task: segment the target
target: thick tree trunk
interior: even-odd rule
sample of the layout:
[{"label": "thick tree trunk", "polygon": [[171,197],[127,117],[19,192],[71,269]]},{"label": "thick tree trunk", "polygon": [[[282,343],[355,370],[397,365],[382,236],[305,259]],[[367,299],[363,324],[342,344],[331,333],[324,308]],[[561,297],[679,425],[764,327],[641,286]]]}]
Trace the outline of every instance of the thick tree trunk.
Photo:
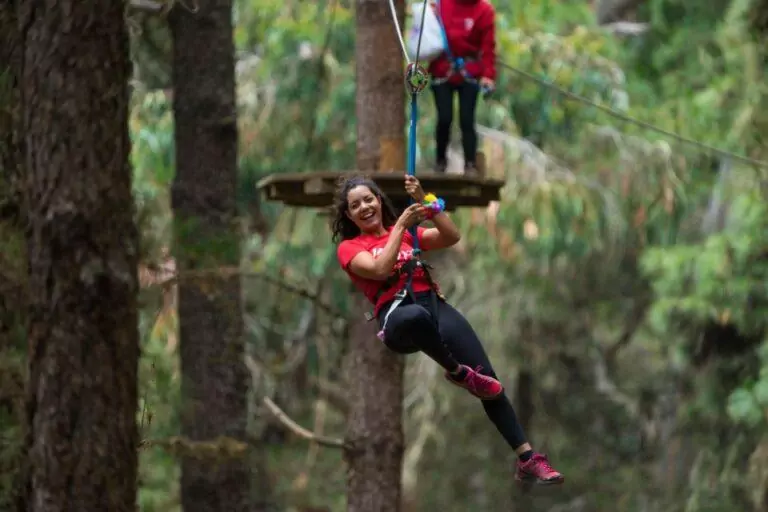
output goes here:
[{"label": "thick tree trunk", "polygon": [[[401,509],[401,479],[404,442],[402,425],[403,373],[403,358],[389,351],[376,339],[374,322],[365,322],[362,311],[356,311],[358,317],[350,330],[352,345],[348,356],[351,364],[349,374],[350,409],[347,437],[349,447],[345,454],[349,469],[348,482],[348,511],[353,512],[393,512]],[[357,27],[356,57],[357,67],[357,157],[359,169],[370,170],[379,168],[382,141],[389,145],[402,138],[405,120],[404,110],[403,61],[387,0],[358,0],[356,5]],[[403,2],[398,2],[402,24]]]},{"label": "thick tree trunk", "polygon": [[[243,440],[246,436],[248,375],[244,362],[243,322],[241,308],[240,276],[216,273],[222,267],[237,268],[240,258],[239,237],[236,224],[237,149],[238,139],[236,120],[234,52],[231,17],[232,0],[213,0],[199,3],[199,10],[192,14],[179,4],[172,10],[170,21],[173,40],[173,71],[177,169],[172,191],[172,201],[175,217],[176,253],[180,278],[178,296],[182,382],[182,435],[194,441],[213,441],[220,436]],[[214,461],[185,456],[182,461],[181,493],[184,512],[236,512],[249,510],[250,473],[246,457]]]},{"label": "thick tree trunk", "polygon": [[26,264],[24,252],[16,249],[24,246],[24,235],[19,216],[21,205],[19,185],[19,173],[22,156],[19,133],[20,105],[19,77],[21,50],[15,1],[0,2],[0,432],[4,433],[4,442],[0,443],[0,510],[12,510],[14,506],[21,512],[27,508],[23,502],[24,496],[19,486],[24,465],[22,428],[25,422],[24,413],[24,380],[23,356],[25,340],[24,331]]},{"label": "thick tree trunk", "polygon": [[0,220],[5,221],[15,218],[19,207],[19,203],[16,185],[21,157],[18,130],[20,102],[18,82],[19,78],[21,50],[17,16],[17,6],[15,1],[6,0],[0,4]]},{"label": "thick tree trunk", "polygon": [[[20,226],[19,217],[20,204],[19,177],[20,161],[22,157],[18,133],[20,113],[20,94],[18,80],[20,48],[17,26],[16,7],[14,2],[0,3],[0,244],[0,326],[0,354],[14,345],[17,334],[15,330],[23,312],[23,305],[20,292],[23,282],[24,272],[19,272],[24,266],[16,248],[23,243],[23,233]],[[0,411],[3,407],[3,378],[0,378]]]},{"label": "thick tree trunk", "polygon": [[[389,160],[388,155],[382,154],[382,142],[386,151],[398,143],[402,144],[405,124],[405,108],[404,61],[387,0],[356,0],[356,67],[357,168],[363,170],[380,170],[380,160]],[[404,26],[404,1],[396,0],[400,27]],[[405,171],[404,160],[399,170]],[[393,151],[402,155],[402,145],[399,151]]]},{"label": "thick tree trunk", "polygon": [[395,512],[401,510],[401,484],[404,438],[402,426],[403,374],[403,358],[389,351],[375,336],[374,322],[366,322],[362,311],[357,311],[358,320],[353,323],[349,331],[352,345],[350,350],[349,393],[350,413],[348,417],[346,458],[348,466],[348,482],[347,499],[349,512]]},{"label": "thick tree trunk", "polygon": [[27,444],[30,469],[27,491],[27,510],[36,512],[108,510],[118,512],[135,512],[137,484],[137,371],[139,352],[137,305],[137,231],[134,224],[129,157],[128,115],[130,62],[123,3],[104,0],[63,0],[46,4],[33,0],[21,0],[19,15],[24,47],[21,79],[23,130],[25,137],[25,194],[30,307],[28,317],[29,363]]}]

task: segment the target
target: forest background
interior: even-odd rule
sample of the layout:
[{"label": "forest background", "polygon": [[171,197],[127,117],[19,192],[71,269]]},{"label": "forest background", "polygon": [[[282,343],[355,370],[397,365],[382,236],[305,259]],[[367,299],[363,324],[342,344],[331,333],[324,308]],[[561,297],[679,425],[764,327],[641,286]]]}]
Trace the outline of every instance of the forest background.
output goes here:
[{"label": "forest background", "polygon": [[[622,16],[638,32],[598,23],[601,9],[589,2],[495,1],[499,58],[511,67],[501,67],[496,93],[479,104],[478,119],[490,173],[507,180],[499,203],[454,214],[465,236],[458,247],[435,261],[442,287],[478,330],[532,440],[567,477],[564,487],[522,499],[512,482],[513,457],[475,400],[444,384],[439,368],[422,356],[409,356],[405,370],[403,496],[409,510],[687,511],[768,511],[768,346],[765,342],[768,224],[766,167],[742,158],[766,161],[766,37],[768,6],[764,0],[649,0],[633,3]],[[326,437],[343,437],[348,410],[342,367],[349,347],[349,324],[359,312],[345,276],[338,270],[325,215],[264,201],[255,184],[270,173],[355,169],[355,12],[349,0],[317,1],[236,0],[233,11],[239,141],[237,194],[242,250],[239,256],[249,385],[248,435],[258,482],[255,499],[267,510],[344,510],[346,473],[341,451],[289,435],[263,402],[266,396],[299,423]],[[160,442],[179,433],[179,339],[171,239],[171,189],[176,167],[172,104],[171,35],[163,16],[129,12],[133,65],[130,113],[134,194],[141,240],[140,393],[142,439],[156,440],[140,450],[140,510],[170,512],[181,509],[179,452],[184,442]],[[0,409],[0,511],[10,504],[23,432],[15,406]],[[0,403],[18,392],[25,359],[22,333],[15,343],[0,346]],[[434,108],[425,94],[419,132],[419,166],[426,170],[432,161]],[[3,234],[3,268],[10,274],[19,239]]]}]

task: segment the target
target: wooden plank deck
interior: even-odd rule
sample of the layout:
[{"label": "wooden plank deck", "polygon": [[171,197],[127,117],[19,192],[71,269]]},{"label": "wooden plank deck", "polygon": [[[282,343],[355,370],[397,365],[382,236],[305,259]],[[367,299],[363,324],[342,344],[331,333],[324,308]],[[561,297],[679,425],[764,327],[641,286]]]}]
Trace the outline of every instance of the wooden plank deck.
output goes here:
[{"label": "wooden plank deck", "polygon": [[[257,183],[257,188],[264,192],[267,199],[271,201],[279,201],[290,206],[325,208],[332,206],[333,197],[339,180],[353,173],[364,175],[373,179],[399,209],[408,204],[409,198],[405,192],[403,180],[406,172],[376,171],[367,172],[351,171],[322,171],[306,173],[278,173],[265,177]],[[459,207],[485,207],[492,201],[499,199],[500,190],[505,182],[501,180],[425,171],[416,173],[426,193],[432,193],[444,199],[448,210],[452,211]]]}]

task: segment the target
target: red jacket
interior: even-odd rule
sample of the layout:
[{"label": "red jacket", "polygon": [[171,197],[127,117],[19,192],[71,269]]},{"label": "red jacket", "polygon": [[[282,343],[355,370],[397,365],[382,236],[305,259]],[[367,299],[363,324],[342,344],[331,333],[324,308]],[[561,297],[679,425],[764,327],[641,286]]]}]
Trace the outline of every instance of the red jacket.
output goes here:
[{"label": "red jacket", "polygon": [[[461,57],[465,58],[465,70],[473,78],[477,79],[484,77],[496,81],[495,20],[495,10],[488,0],[439,0],[439,8],[438,15],[444,27],[448,41],[448,45],[453,58]],[[436,78],[446,78],[451,70],[451,62],[444,53],[429,64],[429,73]],[[464,78],[458,73],[454,73],[449,79],[450,83],[460,84]],[[468,58],[477,60],[466,62]]]}]

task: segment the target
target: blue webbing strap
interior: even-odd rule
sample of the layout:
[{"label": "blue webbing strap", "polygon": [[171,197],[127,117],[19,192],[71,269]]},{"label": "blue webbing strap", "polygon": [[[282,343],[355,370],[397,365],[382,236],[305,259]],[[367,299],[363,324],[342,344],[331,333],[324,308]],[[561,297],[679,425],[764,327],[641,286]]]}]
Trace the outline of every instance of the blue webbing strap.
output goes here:
[{"label": "blue webbing strap", "polygon": [[[407,175],[415,176],[417,140],[416,139],[416,132],[418,117],[417,93],[411,93],[411,107],[409,133],[409,145],[408,150]],[[417,234],[417,226],[415,225],[409,229],[413,239],[413,253],[416,257],[420,252],[419,244]],[[408,203],[413,205],[414,201],[412,197]]]}]

